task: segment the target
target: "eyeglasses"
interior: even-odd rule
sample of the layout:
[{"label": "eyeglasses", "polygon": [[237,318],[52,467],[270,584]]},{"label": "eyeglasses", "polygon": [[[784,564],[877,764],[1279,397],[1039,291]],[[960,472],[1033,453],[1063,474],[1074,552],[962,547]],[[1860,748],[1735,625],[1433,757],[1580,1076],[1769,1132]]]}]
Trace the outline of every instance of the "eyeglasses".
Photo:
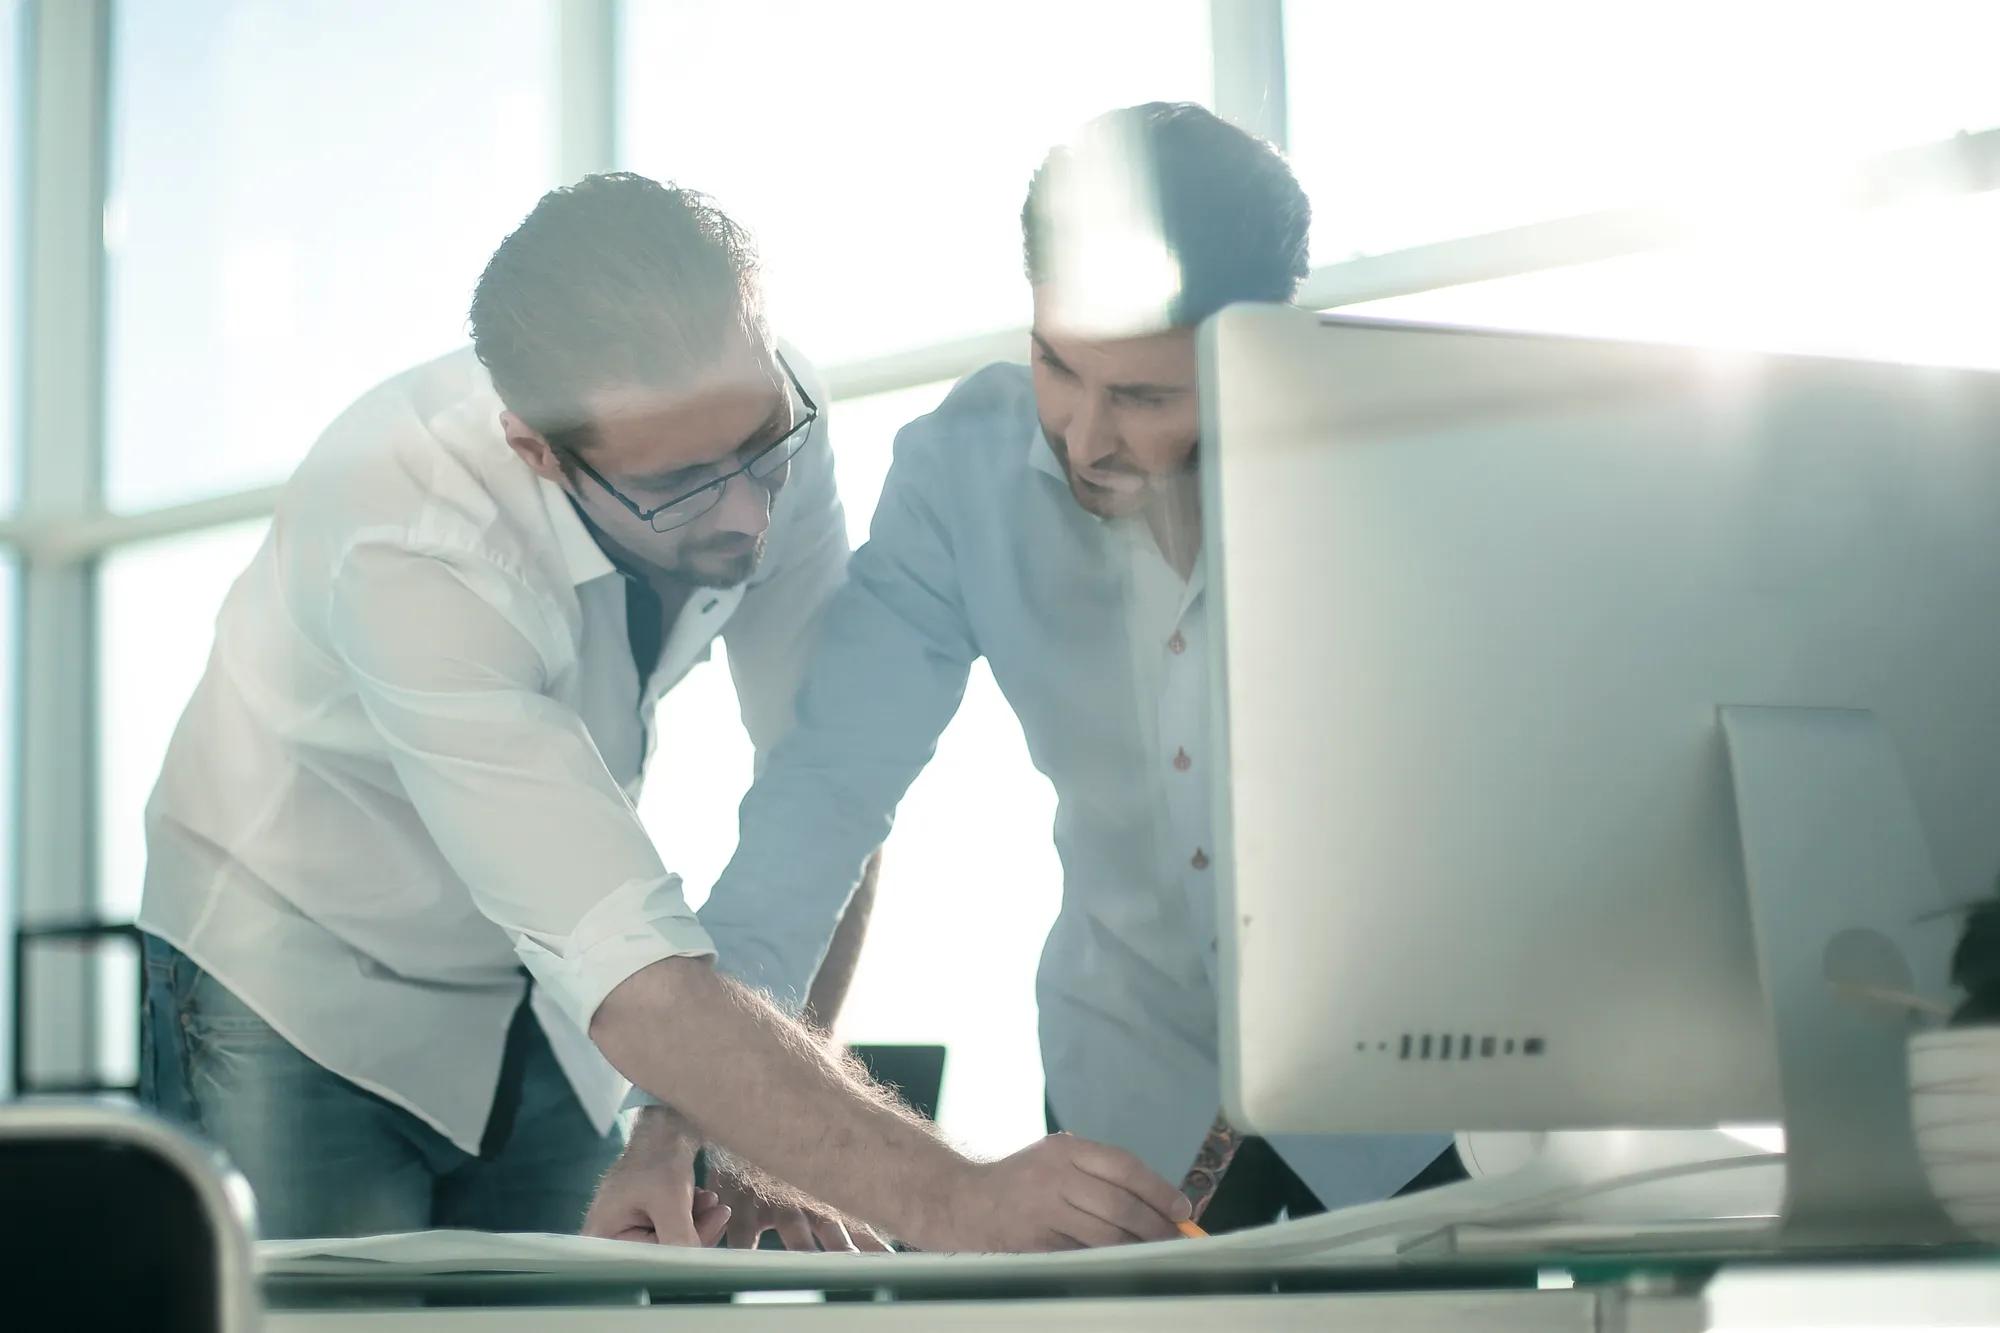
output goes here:
[{"label": "eyeglasses", "polygon": [[[579,468],[641,521],[649,524],[657,532],[664,533],[686,525],[702,517],[719,503],[729,482],[743,474],[761,483],[781,483],[787,466],[804,445],[818,416],[818,409],[781,353],[777,358],[803,409],[797,423],[788,433],[737,468],[663,504],[646,510],[622,493],[577,453],[570,456]],[[768,484],[767,489],[775,491],[776,484]]]}]

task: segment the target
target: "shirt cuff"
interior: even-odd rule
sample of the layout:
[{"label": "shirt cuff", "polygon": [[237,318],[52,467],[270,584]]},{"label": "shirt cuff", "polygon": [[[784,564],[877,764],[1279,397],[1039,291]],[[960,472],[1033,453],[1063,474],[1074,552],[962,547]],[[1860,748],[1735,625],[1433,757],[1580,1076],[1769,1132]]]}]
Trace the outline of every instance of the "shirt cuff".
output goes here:
[{"label": "shirt cuff", "polygon": [[684,900],[678,875],[670,875],[627,882],[595,904],[554,948],[527,934],[515,934],[515,952],[532,976],[582,1032],[587,1033],[596,1010],[613,989],[641,969],[664,958],[714,956],[715,946]]}]

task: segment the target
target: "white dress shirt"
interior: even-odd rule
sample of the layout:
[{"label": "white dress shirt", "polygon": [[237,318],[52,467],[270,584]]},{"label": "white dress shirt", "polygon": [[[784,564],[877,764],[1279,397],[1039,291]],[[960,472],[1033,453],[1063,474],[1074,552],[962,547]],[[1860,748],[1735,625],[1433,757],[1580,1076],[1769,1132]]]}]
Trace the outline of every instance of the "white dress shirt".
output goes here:
[{"label": "white dress shirt", "polygon": [[[1037,988],[1047,1093],[1064,1128],[1128,1148],[1169,1180],[1181,1180],[1219,1107],[1214,886],[1207,628],[1201,566],[1186,580],[1167,563],[1142,519],[1101,521],[1077,505],[1040,429],[1027,368],[991,366],[960,384],[935,413],[903,429],[867,544],[855,553],[799,699],[799,726],[777,748],[743,805],[739,848],[701,912],[724,969],[796,1006],[810,981],[867,852],[885,839],[895,807],[960,703],[970,664],[982,654],[1022,724],[1031,758],[1059,797],[1054,836],[1065,876],[1062,906],[1043,953]],[[1284,1137],[1273,1144],[1329,1206],[1386,1196],[1408,1180],[1450,1143],[1447,1136]],[[940,949],[978,948],[967,939],[938,941]]]},{"label": "white dress shirt", "polygon": [[[420,1116],[467,1152],[479,1149],[510,1021],[532,973],[534,1009],[589,1118],[608,1129],[627,1087],[584,1036],[595,1007],[626,976],[661,958],[712,950],[635,811],[656,702],[724,637],[744,723],[761,756],[790,725],[792,700],[822,605],[840,581],[848,553],[823,416],[775,499],[765,557],[747,588],[695,590],[668,631],[651,679],[640,681],[628,638],[625,583],[558,486],[537,477],[505,444],[492,383],[468,348],[403,374],[366,394],[329,427],[283,491],[270,534],[223,604],[208,666],[179,724],[146,815],[148,862],[140,923],[206,968],[312,1060]],[[787,348],[787,358],[817,401],[826,401],[809,367]]]}]

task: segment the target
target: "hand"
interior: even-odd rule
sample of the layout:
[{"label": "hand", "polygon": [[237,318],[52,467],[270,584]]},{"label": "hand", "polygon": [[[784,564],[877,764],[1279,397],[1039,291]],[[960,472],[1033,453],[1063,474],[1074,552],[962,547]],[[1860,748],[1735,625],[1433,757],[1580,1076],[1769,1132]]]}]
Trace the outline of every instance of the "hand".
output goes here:
[{"label": "hand", "polygon": [[941,1219],[911,1238],[928,1249],[974,1251],[1045,1251],[1170,1239],[1180,1234],[1176,1224],[1192,1214],[1186,1197],[1125,1150],[1057,1133],[997,1162],[971,1163],[947,1191]]},{"label": "hand", "polygon": [[787,1250],[795,1252],[834,1251],[888,1252],[890,1248],[873,1230],[856,1222],[847,1222],[833,1212],[765,1198],[753,1186],[724,1171],[713,1178],[718,1198],[731,1215],[724,1234],[730,1248],[755,1249],[764,1232],[776,1231]]},{"label": "hand", "polygon": [[714,1246],[730,1219],[730,1208],[712,1191],[693,1188],[693,1163],[698,1142],[686,1125],[663,1106],[641,1111],[625,1151],[603,1178],[583,1224],[584,1236],[696,1247]]}]

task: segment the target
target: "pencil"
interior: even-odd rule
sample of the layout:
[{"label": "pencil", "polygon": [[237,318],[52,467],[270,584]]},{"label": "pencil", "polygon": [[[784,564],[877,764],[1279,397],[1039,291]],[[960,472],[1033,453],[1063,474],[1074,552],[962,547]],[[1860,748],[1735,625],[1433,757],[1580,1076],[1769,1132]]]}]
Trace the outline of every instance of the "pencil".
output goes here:
[{"label": "pencil", "polygon": [[1209,1234],[1195,1222],[1187,1220],[1182,1220],[1177,1223],[1178,1230],[1187,1238],[1206,1238]]}]

